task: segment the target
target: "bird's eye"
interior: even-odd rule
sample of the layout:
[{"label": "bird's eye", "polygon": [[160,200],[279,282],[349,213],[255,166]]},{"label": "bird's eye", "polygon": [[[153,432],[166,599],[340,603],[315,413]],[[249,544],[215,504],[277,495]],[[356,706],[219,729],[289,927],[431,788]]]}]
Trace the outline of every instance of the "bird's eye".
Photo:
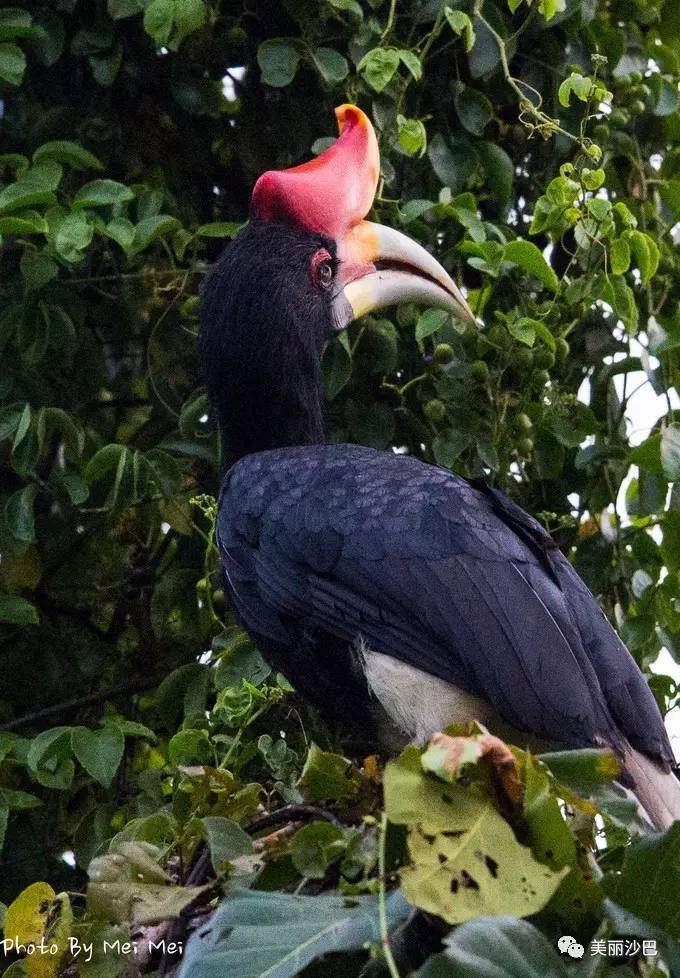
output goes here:
[{"label": "bird's eye", "polygon": [[312,280],[317,288],[325,291],[331,287],[334,275],[333,262],[332,257],[326,249],[321,249],[312,256],[311,263],[311,274]]}]

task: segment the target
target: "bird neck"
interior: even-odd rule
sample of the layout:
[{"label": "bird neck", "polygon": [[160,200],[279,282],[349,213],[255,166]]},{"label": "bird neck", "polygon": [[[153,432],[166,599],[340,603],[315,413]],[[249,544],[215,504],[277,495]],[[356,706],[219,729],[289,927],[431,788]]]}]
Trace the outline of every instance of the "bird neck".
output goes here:
[{"label": "bird neck", "polygon": [[253,368],[233,379],[223,397],[215,399],[223,446],[223,455],[228,468],[244,456],[271,449],[297,445],[320,444],[324,442],[321,389],[320,363],[317,359],[304,366],[298,363],[286,365],[285,373],[281,373],[281,363],[270,369],[267,363],[255,364]]}]

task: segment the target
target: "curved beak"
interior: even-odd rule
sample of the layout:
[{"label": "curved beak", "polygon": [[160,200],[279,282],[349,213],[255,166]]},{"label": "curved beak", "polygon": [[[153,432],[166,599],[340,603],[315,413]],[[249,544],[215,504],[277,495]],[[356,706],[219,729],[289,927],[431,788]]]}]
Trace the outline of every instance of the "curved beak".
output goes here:
[{"label": "curved beak", "polygon": [[377,309],[400,303],[411,302],[441,308],[467,323],[476,324],[476,319],[461,291],[438,261],[419,244],[400,232],[388,227],[368,221],[360,221],[338,243],[338,256],[341,262],[339,277],[342,288],[335,301],[344,308],[336,310],[337,328],[344,328],[349,322]]}]

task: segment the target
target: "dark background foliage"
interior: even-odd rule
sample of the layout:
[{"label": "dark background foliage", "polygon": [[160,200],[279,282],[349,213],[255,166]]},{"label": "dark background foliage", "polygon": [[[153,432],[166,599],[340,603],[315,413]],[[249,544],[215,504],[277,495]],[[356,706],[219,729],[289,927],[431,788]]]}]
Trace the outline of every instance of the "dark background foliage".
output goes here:
[{"label": "dark background foliage", "polygon": [[[324,730],[235,628],[224,600],[211,533],[220,468],[219,445],[196,373],[195,342],[200,278],[247,216],[250,188],[262,170],[294,164],[322,150],[333,137],[333,106],[353,100],[371,116],[379,135],[383,172],[374,215],[424,242],[466,288],[484,329],[466,330],[437,312],[406,307],[357,323],[324,354],[328,436],[389,449],[392,445],[463,473],[493,480],[544,521],[595,593],[643,668],[648,670],[663,646],[674,660],[680,655],[680,331],[677,223],[680,219],[680,7],[671,0],[332,0],[238,3],[227,0],[58,0],[0,9],[0,759],[0,828],[5,837],[0,899],[8,903],[37,880],[72,893],[84,889],[89,864],[123,833],[156,848],[153,858],[181,885],[214,816],[239,824],[285,803],[346,802],[337,786],[316,798],[299,779],[311,739],[338,748],[337,733]],[[321,875],[353,846],[375,853],[376,835],[360,819],[379,810],[377,788],[364,769],[361,803],[346,823],[360,834],[326,839]],[[630,404],[642,382],[661,397],[643,435],[631,431]],[[270,890],[309,876],[309,865],[284,853]],[[675,679],[658,673],[650,679],[664,713],[677,704]],[[364,854],[347,876],[371,892],[376,862]],[[620,869],[626,830],[609,825],[609,869]],[[222,787],[218,808],[195,772],[202,766]],[[112,918],[93,897],[88,913],[75,927]],[[610,927],[600,909],[584,928]]]}]

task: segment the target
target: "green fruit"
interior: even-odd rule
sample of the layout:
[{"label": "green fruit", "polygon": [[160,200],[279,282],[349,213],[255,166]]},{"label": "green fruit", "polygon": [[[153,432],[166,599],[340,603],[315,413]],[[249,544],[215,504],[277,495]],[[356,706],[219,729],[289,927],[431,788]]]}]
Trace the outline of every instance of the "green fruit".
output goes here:
[{"label": "green fruit", "polygon": [[241,45],[245,44],[248,38],[247,32],[239,25],[232,27],[228,34],[228,41],[232,44],[237,45]]},{"label": "green fruit", "polygon": [[560,363],[566,362],[570,351],[570,346],[566,339],[561,337],[556,340],[556,356]]},{"label": "green fruit", "polygon": [[450,344],[446,343],[441,343],[436,346],[434,352],[434,362],[441,364],[449,364],[454,358],[454,351]]},{"label": "green fruit", "polygon": [[609,136],[610,131],[609,126],[605,123],[601,122],[596,125],[593,129],[593,136],[600,142],[605,142]]},{"label": "green fruit", "polygon": [[518,373],[523,374],[527,372],[531,369],[534,362],[534,355],[531,350],[526,347],[520,347],[514,351],[512,357],[512,365]]},{"label": "green fruit", "polygon": [[483,360],[475,360],[470,366],[470,372],[473,379],[481,384],[487,383],[490,375],[488,366]]},{"label": "green fruit", "polygon": [[640,99],[645,100],[652,98],[652,90],[647,84],[643,84],[638,86],[635,93]]},{"label": "green fruit", "polygon": [[541,369],[534,372],[532,376],[532,385],[539,389],[547,386],[550,381],[550,376],[547,370]]},{"label": "green fruit", "polygon": [[640,99],[636,99],[630,104],[629,110],[632,116],[637,117],[641,115],[645,112],[646,108],[645,103]]},{"label": "green fruit", "polygon": [[532,430],[533,424],[530,417],[525,413],[519,413],[515,419],[515,426],[518,432],[528,432]]},{"label": "green fruit", "polygon": [[415,326],[419,313],[418,307],[412,303],[408,303],[398,306],[396,316],[398,324],[403,327]]},{"label": "green fruit", "polygon": [[617,108],[612,111],[609,117],[610,124],[615,127],[624,127],[630,122],[630,115],[625,109]]},{"label": "green fruit", "polygon": [[534,357],[534,366],[538,369],[548,370],[554,366],[555,362],[555,355],[550,350],[543,348],[536,350]]},{"label": "green fruit", "polygon": [[428,419],[434,422],[441,422],[446,416],[446,408],[444,404],[441,400],[435,398],[426,403],[423,408],[424,413]]},{"label": "green fruit", "polygon": [[526,456],[530,455],[532,452],[534,447],[534,443],[532,439],[527,437],[519,439],[518,446],[518,450],[521,455]]},{"label": "green fruit", "polygon": [[641,83],[643,76],[639,71],[632,71],[628,77],[630,83],[635,85]]}]

